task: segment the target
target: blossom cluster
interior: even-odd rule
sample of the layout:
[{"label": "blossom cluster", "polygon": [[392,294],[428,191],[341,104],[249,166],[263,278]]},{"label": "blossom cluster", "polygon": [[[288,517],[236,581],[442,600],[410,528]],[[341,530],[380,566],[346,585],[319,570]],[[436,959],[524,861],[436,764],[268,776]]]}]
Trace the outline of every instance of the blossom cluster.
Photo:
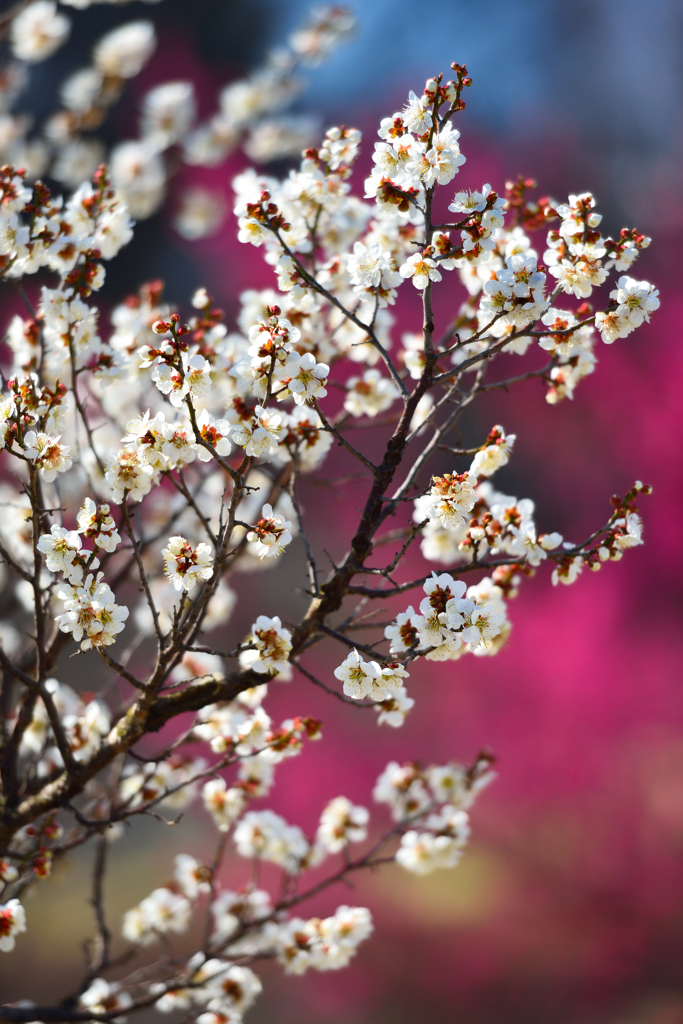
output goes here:
[{"label": "blossom cluster", "polygon": [[[216,166],[240,146],[252,160],[266,162],[296,155],[313,140],[316,120],[309,115],[284,113],[302,89],[301,70],[327,58],[353,31],[354,19],[351,12],[340,7],[319,8],[289,38],[287,46],[268,56],[264,66],[246,79],[229,83],[219,90],[214,113],[205,121],[199,121],[195,84],[175,78],[156,85],[142,98],[138,137],[118,142],[108,155],[103,141],[94,133],[121,96],[128,81],[138,76],[158,48],[156,25],[149,19],[131,20],[107,32],[95,43],[89,64],[71,73],[60,85],[57,108],[38,132],[32,135],[30,121],[19,113],[7,115],[0,143],[0,160],[27,168],[31,180],[48,174],[66,188],[77,188],[107,158],[115,186],[137,221],[153,215],[165,201],[169,190],[169,150],[190,166]],[[48,59],[70,39],[71,18],[54,0],[32,0],[11,21],[10,40],[14,60],[2,84],[3,111],[13,106],[26,84],[25,67]],[[219,229],[226,206],[220,192],[196,187],[183,194],[174,224],[183,237],[196,240]],[[83,10],[95,2],[117,3],[121,0],[62,0],[62,5]]]},{"label": "blossom cluster", "polygon": [[488,757],[482,755],[469,770],[457,764],[434,766],[421,770],[413,764],[400,765],[396,762],[389,763],[378,779],[373,794],[375,801],[389,806],[395,820],[417,826],[403,831],[395,860],[406,870],[416,874],[426,874],[436,869],[453,867],[459,862],[470,835],[468,811],[479,793],[494,777]]}]

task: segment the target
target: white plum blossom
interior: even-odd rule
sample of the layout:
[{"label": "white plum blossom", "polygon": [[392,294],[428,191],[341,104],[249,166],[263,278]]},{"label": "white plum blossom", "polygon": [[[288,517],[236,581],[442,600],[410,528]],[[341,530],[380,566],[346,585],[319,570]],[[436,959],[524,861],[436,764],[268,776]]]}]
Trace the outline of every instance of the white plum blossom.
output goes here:
[{"label": "white plum blossom", "polygon": [[490,433],[486,446],[475,455],[469,471],[475,477],[489,476],[507,464],[516,438],[514,434],[505,435],[504,429],[497,425]]},{"label": "white plum blossom", "polygon": [[194,548],[182,535],[169,538],[167,546],[163,549],[162,554],[165,565],[164,571],[171,585],[178,591],[192,591],[200,581],[209,580],[213,575],[213,557],[210,545],[202,542]]},{"label": "white plum blossom", "polygon": [[532,298],[533,292],[543,288],[545,281],[545,274],[538,271],[536,256],[529,254],[517,253],[508,257],[506,261],[507,269],[499,272],[497,276],[499,282],[510,287],[514,296],[518,298]]},{"label": "white plum blossom", "polygon": [[0,951],[9,952],[15,948],[17,935],[26,931],[26,915],[23,907],[19,900],[15,898],[4,904],[0,904]]},{"label": "white plum blossom", "polygon": [[413,160],[409,161],[406,167],[406,174],[415,173],[425,187],[429,188],[435,184],[444,185],[448,184],[459,171],[460,166],[466,162],[466,158],[460,151],[458,141],[460,134],[449,122],[442,130],[434,133],[430,147],[421,155],[415,154]]},{"label": "white plum blossom", "polygon": [[426,596],[422,601],[419,608],[421,615],[415,617],[414,622],[421,648],[434,648],[426,654],[427,660],[454,660],[461,656],[464,638],[460,630],[465,621],[459,611],[459,605],[465,595],[466,587],[463,581],[455,580],[448,574],[444,573],[438,576],[434,573],[425,583],[423,588]]},{"label": "white plum blossom", "polygon": [[347,965],[356,952],[358,945],[369,937],[373,929],[372,919],[368,908],[350,907],[345,905],[337,908],[335,914],[320,921],[318,928],[322,944],[320,961],[316,964],[317,970],[338,969]]},{"label": "white plum blossom", "polygon": [[63,718],[64,726],[74,758],[78,761],[84,761],[99,748],[102,740],[109,733],[111,726],[111,719],[108,711],[98,700],[90,700],[79,714],[66,714]]},{"label": "white plum blossom", "polygon": [[214,939],[226,939],[238,928],[241,921],[252,921],[268,917],[272,910],[271,895],[263,889],[252,889],[246,892],[240,893],[229,890],[222,890],[215,899],[212,906],[212,915],[214,919]]},{"label": "white plum blossom", "polygon": [[411,278],[414,286],[419,290],[424,290],[430,281],[435,282],[441,281],[442,277],[437,264],[430,256],[426,256],[419,253],[414,253],[399,269],[399,274],[406,279]]},{"label": "white plum blossom", "polygon": [[391,809],[392,816],[395,821],[403,821],[426,812],[433,804],[433,800],[418,769],[412,764],[400,765],[393,760],[385,768],[379,777],[373,790],[373,799],[378,803],[386,803]]},{"label": "white plum blossom", "polygon": [[10,29],[10,38],[14,56],[28,62],[39,62],[51,56],[68,38],[71,26],[69,19],[63,14],[58,12],[57,4],[52,0],[34,0],[13,18]]},{"label": "white plum blossom", "polygon": [[291,529],[293,524],[286,521],[283,516],[274,513],[271,504],[265,504],[262,509],[261,518],[251,531],[247,532],[247,540],[255,545],[255,550],[260,558],[279,556],[292,539]]},{"label": "white plum blossom", "polygon": [[535,567],[547,559],[547,552],[558,548],[562,541],[562,535],[556,532],[545,534],[537,535],[535,526],[532,522],[526,521],[516,528],[512,528],[521,544],[512,546],[511,550],[519,549],[521,553],[529,564]]},{"label": "white plum blossom", "polygon": [[340,852],[348,843],[363,841],[367,836],[367,826],[369,819],[369,812],[366,808],[359,806],[354,806],[348,798],[341,796],[331,801],[323,811],[316,837],[318,844],[324,847],[330,854]]},{"label": "white plum blossom", "polygon": [[400,847],[396,854],[396,862],[408,871],[418,874],[425,874],[439,868],[449,868],[455,866],[461,857],[470,833],[466,811],[445,808],[438,814],[429,815],[424,824],[431,831],[410,830],[402,835]]},{"label": "white plum blossom", "polygon": [[133,21],[113,30],[102,37],[95,48],[93,56],[95,66],[103,75],[118,78],[132,78],[137,75],[154,51],[156,44],[154,26],[149,21]]},{"label": "white plum blossom", "polygon": [[579,195],[569,195],[567,204],[557,204],[556,210],[562,221],[560,229],[560,234],[571,242],[578,236],[583,234],[586,228],[597,228],[601,222],[602,215],[590,212],[595,206],[595,199],[591,193],[587,192]]},{"label": "white plum blossom", "polygon": [[244,815],[234,831],[234,841],[238,855],[248,858],[259,858],[276,864],[284,868],[290,874],[296,873],[306,861],[310,852],[310,845],[303,832],[298,826],[288,824],[282,817],[269,810],[251,811]]},{"label": "white plum blossom", "polygon": [[60,97],[65,107],[75,113],[83,114],[91,110],[99,95],[102,85],[102,77],[99,71],[91,66],[75,72],[64,81],[60,89]]},{"label": "white plum blossom", "polygon": [[343,407],[352,415],[359,417],[364,415],[373,417],[386,410],[391,406],[398,396],[398,392],[393,382],[387,378],[382,376],[379,370],[369,369],[360,377],[351,377],[347,382],[347,393]]},{"label": "white plum blossom", "polygon": [[305,920],[298,918],[290,919],[280,928],[278,958],[286,973],[301,975],[311,968],[320,971],[339,969],[346,966],[355,954],[360,943],[369,937],[373,928],[370,912],[365,908],[341,906],[331,918]]},{"label": "white plum blossom", "polygon": [[241,420],[231,426],[231,437],[239,445],[245,449],[245,454],[249,456],[261,456],[276,452],[282,430],[282,414],[275,412],[271,412],[258,404],[254,411],[253,418],[246,421]]},{"label": "white plum blossom", "polygon": [[370,695],[373,691],[375,685],[380,685],[381,669],[377,661],[366,662],[355,649],[347,657],[334,671],[336,678],[343,682],[343,690],[346,695],[358,700]]},{"label": "white plum blossom", "polygon": [[111,490],[113,502],[120,505],[126,497],[139,502],[151,489],[155,475],[155,467],[144,462],[139,456],[137,451],[123,448],[110,457],[105,479]]},{"label": "white plum blossom", "polygon": [[627,318],[634,327],[650,320],[650,313],[659,308],[658,290],[646,282],[640,282],[627,276],[623,276],[618,279],[617,289],[609,295],[617,302],[616,315]]},{"label": "white plum blossom", "polygon": [[122,631],[129,612],[128,608],[116,604],[113,592],[103,580],[103,572],[96,575],[89,573],[81,584],[72,585],[67,582],[57,590],[57,595],[64,603],[64,612],[55,618],[61,631],[71,633],[75,641],[81,642],[81,650],[110,645],[114,643],[118,634]]},{"label": "white plum blossom", "polygon": [[181,407],[187,398],[198,399],[203,399],[211,389],[212,383],[210,372],[211,368],[210,362],[198,353],[192,356],[182,353],[181,371],[165,361],[158,361],[151,375],[157,387],[163,394],[168,395],[170,403],[177,408]]},{"label": "white plum blossom", "polygon": [[114,520],[110,514],[110,507],[105,503],[96,503],[90,498],[86,496],[84,504],[78,514],[77,519],[79,528],[78,532],[88,539],[91,539],[96,546],[111,554],[121,542],[121,538],[116,527]]},{"label": "white plum blossom", "polygon": [[220,192],[203,188],[187,188],[181,199],[181,206],[173,220],[173,225],[176,231],[185,239],[193,241],[214,235],[221,230],[227,210],[223,196]]},{"label": "white plum blossom", "polygon": [[322,463],[333,441],[332,433],[325,430],[320,416],[317,411],[305,406],[297,406],[284,421],[280,447],[277,456],[291,455],[302,472],[311,472]]},{"label": "white plum blossom", "polygon": [[193,778],[207,766],[203,759],[192,761],[183,758],[176,762],[162,761],[148,763],[140,772],[133,766],[125,767],[119,787],[119,793],[122,800],[133,809],[149,801],[159,801],[160,808],[167,807],[174,810],[183,810],[194,798],[196,788]]},{"label": "white plum blossom", "polygon": [[643,526],[642,520],[638,514],[630,511],[625,517],[619,518],[613,523],[614,533],[614,542],[617,549],[622,551],[643,544],[642,534]]},{"label": "white plum blossom", "polygon": [[347,966],[361,942],[368,938],[373,928],[370,912],[365,908],[341,906],[331,918],[306,920],[298,918],[290,919],[280,928],[278,958],[286,973],[301,975],[311,968],[320,971],[334,970]]},{"label": "white plum blossom", "polygon": [[280,619],[277,615],[271,618],[260,614],[252,626],[251,633],[246,642],[252,644],[254,649],[244,649],[240,655],[240,664],[245,668],[249,668],[260,674],[278,674],[288,676],[290,669],[288,658],[291,650],[291,632],[283,627]]},{"label": "white plum blossom", "polygon": [[181,81],[173,81],[157,86],[148,92],[144,98],[142,109],[142,134],[160,148],[166,148],[186,133],[195,117],[195,107],[194,88],[191,82]]},{"label": "white plum blossom", "polygon": [[123,917],[122,934],[128,941],[145,946],[150,944],[156,937],[185,932],[189,924],[191,913],[191,903],[186,897],[165,887],[161,887],[156,889],[137,906],[126,912]]},{"label": "white plum blossom", "polygon": [[194,901],[200,893],[210,892],[210,870],[195,858],[187,854],[180,854],[175,857],[175,877],[184,895],[189,899]]},{"label": "white plum blossom", "polygon": [[467,597],[448,604],[446,614],[448,623],[457,618],[457,625],[462,626],[461,633],[462,640],[469,644],[470,650],[474,651],[481,646],[486,647],[500,634],[505,618],[504,605],[498,600],[493,599],[493,595],[482,590],[481,583],[478,588],[470,587],[467,592]]},{"label": "white plum blossom", "polygon": [[83,565],[78,563],[75,558],[81,550],[81,539],[77,531],[69,531],[54,524],[49,535],[45,534],[40,537],[37,546],[38,550],[45,556],[48,571],[64,573],[69,580],[82,580],[84,571]]},{"label": "white plum blossom", "polygon": [[137,220],[147,218],[156,211],[164,200],[166,189],[166,173],[161,155],[147,139],[123,142],[113,148],[110,159],[112,183],[124,201],[131,215]]},{"label": "white plum blossom", "polygon": [[482,213],[486,208],[489,195],[491,191],[491,184],[485,184],[482,188],[482,192],[474,191],[461,191],[455,194],[453,200],[449,205],[448,209],[453,212],[465,214]]},{"label": "white plum blossom", "polygon": [[79,996],[79,1005],[95,1014],[114,1013],[118,1011],[122,1013],[132,1005],[133,1001],[132,996],[116,982],[109,982],[102,978],[95,978],[87,989]]},{"label": "white plum blossom", "polygon": [[42,478],[48,483],[54,481],[58,474],[62,474],[71,469],[73,462],[70,456],[71,447],[61,443],[61,436],[53,436],[48,433],[32,431],[28,431],[24,438],[24,454],[40,471]]},{"label": "white plum blossom", "polygon": [[262,990],[261,982],[255,973],[248,967],[217,960],[209,960],[201,967],[201,974],[207,976],[204,992],[209,999],[208,1006],[217,1015],[231,1014],[239,1015],[236,1019],[241,1019],[241,1015],[252,1005]]},{"label": "white plum blossom", "polygon": [[552,584],[556,586],[559,582],[568,585],[574,583],[583,569],[584,565],[584,560],[580,557],[565,557],[554,569],[552,575]]},{"label": "white plum blossom", "polygon": [[202,793],[205,806],[213,818],[216,825],[220,831],[228,831],[231,826],[239,817],[245,807],[246,797],[244,790],[237,787],[228,787],[224,779],[212,779],[204,785]]},{"label": "white plum blossom", "polygon": [[394,622],[385,628],[385,637],[391,641],[390,654],[404,653],[418,642],[418,631],[414,621],[418,618],[412,606],[409,606],[405,612],[399,613]]},{"label": "white plum blossom", "polygon": [[277,397],[281,398],[291,395],[297,405],[303,405],[316,399],[325,397],[327,393],[325,386],[329,373],[329,366],[324,363],[317,363],[313,354],[309,352],[302,355],[291,353],[288,357],[283,369],[279,372],[278,387],[284,387],[284,391]]},{"label": "white plum blossom", "polygon": [[626,337],[635,329],[634,325],[629,316],[623,315],[619,315],[615,312],[600,312],[596,313],[595,322],[596,327],[602,335],[602,341],[606,344],[612,344],[616,339]]},{"label": "white plum blossom", "polygon": [[[347,257],[346,265],[351,282],[361,289],[378,288],[385,278],[385,284],[388,284],[387,278],[395,279],[396,269],[393,259],[390,254],[386,253],[378,243],[368,246],[361,242],[355,242],[353,254]],[[395,285],[389,284],[389,288]]]},{"label": "white plum blossom", "polygon": [[407,714],[415,704],[415,700],[407,695],[407,689],[403,686],[399,686],[394,689],[390,690],[385,698],[375,709],[378,714],[378,725],[385,724],[397,729],[403,725]]},{"label": "white plum blossom", "polygon": [[[608,278],[608,271],[601,263],[599,257],[605,254],[604,248],[583,253],[576,263],[564,258],[558,262],[552,261],[546,257],[550,274],[554,276],[565,293],[572,294],[578,298],[585,298],[591,295],[593,288],[602,284]],[[589,247],[583,246],[584,251]]]},{"label": "white plum blossom", "polygon": [[432,117],[429,107],[429,101],[427,96],[423,94],[420,98],[411,90],[409,93],[409,100],[401,115],[406,128],[410,131],[420,135],[424,134],[431,127],[432,121]]},{"label": "white plum blossom", "polygon": [[423,510],[428,517],[437,520],[446,528],[453,529],[465,523],[475,504],[474,488],[476,484],[476,477],[471,470],[464,474],[453,473],[433,478],[429,496],[430,500]]}]

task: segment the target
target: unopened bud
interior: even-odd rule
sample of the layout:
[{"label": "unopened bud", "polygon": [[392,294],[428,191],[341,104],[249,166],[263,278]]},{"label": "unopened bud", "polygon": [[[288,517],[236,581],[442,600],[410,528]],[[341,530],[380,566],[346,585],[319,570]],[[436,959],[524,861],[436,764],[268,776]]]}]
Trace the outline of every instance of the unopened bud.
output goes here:
[{"label": "unopened bud", "polygon": [[156,320],[152,326],[152,329],[155,334],[161,335],[167,332],[170,328],[170,323],[160,320]]}]

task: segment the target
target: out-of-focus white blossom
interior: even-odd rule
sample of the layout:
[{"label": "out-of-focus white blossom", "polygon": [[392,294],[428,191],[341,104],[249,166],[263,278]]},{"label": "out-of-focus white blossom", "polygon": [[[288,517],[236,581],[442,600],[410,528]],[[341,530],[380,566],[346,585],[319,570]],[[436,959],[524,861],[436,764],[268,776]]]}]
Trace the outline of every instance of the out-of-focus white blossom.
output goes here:
[{"label": "out-of-focus white blossom", "polygon": [[123,917],[122,934],[128,941],[145,946],[153,942],[156,937],[185,932],[189,924],[191,913],[191,904],[186,897],[167,888],[162,887],[156,889],[137,906],[126,912]]},{"label": "out-of-focus white blossom", "polygon": [[212,779],[204,785],[202,793],[205,807],[212,816],[220,831],[227,831],[243,811],[246,801],[245,793],[243,789],[235,787],[228,788],[225,779]]},{"label": "out-of-focus white blossom", "polygon": [[288,659],[291,648],[291,632],[283,627],[278,616],[270,618],[260,614],[252,626],[251,634],[247,638],[247,643],[253,645],[253,649],[244,649],[240,655],[240,664],[245,668],[249,668],[260,674],[276,674],[288,678],[291,670]]},{"label": "out-of-focus white blossom", "polygon": [[26,916],[24,908],[18,899],[10,899],[6,904],[0,904],[0,951],[9,952],[13,950],[16,944],[16,936],[26,930]]},{"label": "out-of-focus white blossom", "polygon": [[39,62],[51,56],[68,38],[70,31],[70,21],[64,14],[60,13],[54,0],[35,0],[13,17],[10,29],[10,39],[14,56],[29,62]]},{"label": "out-of-focus white blossom", "polygon": [[342,850],[348,843],[363,841],[367,836],[367,826],[369,819],[369,813],[366,808],[354,805],[346,797],[340,796],[329,803],[322,813],[317,834],[317,842],[331,853],[336,853]]},{"label": "out-of-focus white blossom", "polygon": [[95,48],[93,55],[94,65],[104,76],[116,78],[132,78],[137,75],[154,51],[157,44],[153,24],[148,21],[135,21],[123,25],[111,31],[101,38]]},{"label": "out-of-focus white blossom", "polygon": [[245,814],[235,829],[234,840],[237,851],[242,857],[263,859],[281,866],[290,874],[297,873],[307,860],[311,847],[302,830],[297,826],[288,824],[282,817],[269,810],[251,811]]}]

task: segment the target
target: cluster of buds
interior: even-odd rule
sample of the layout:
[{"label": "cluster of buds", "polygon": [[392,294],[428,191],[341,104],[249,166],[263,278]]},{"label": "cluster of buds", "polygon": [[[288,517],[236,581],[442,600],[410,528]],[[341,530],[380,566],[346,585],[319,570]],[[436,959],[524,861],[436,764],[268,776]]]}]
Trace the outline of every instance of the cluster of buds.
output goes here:
[{"label": "cluster of buds", "polygon": [[604,240],[604,247],[608,256],[613,259],[615,268],[620,271],[628,270],[640,251],[649,247],[651,238],[639,232],[634,228],[630,229],[622,228],[618,241],[608,238]]},{"label": "cluster of buds", "polygon": [[101,253],[99,249],[95,248],[82,252],[83,262],[74,267],[64,278],[64,285],[71,290],[74,296],[78,295],[82,298],[86,298],[91,295],[94,290],[98,290],[104,282],[104,268],[100,261]]},{"label": "cluster of buds", "polygon": [[205,288],[199,288],[192,297],[192,304],[198,314],[191,319],[190,325],[192,332],[192,342],[199,354],[207,358],[215,357],[215,341],[223,336],[225,332],[223,325],[225,318],[225,312],[220,307],[214,306],[212,298]]},{"label": "cluster of buds", "polygon": [[182,343],[177,340],[190,333],[191,329],[189,325],[180,323],[180,318],[179,314],[175,313],[170,316],[169,321],[157,320],[152,324],[152,329],[155,334],[160,335],[164,335],[170,332],[177,351],[183,351],[188,347],[188,343]]},{"label": "cluster of buds", "polygon": [[317,740],[322,739],[322,721],[310,716],[295,716],[294,718],[286,722],[278,729],[266,733],[266,741],[269,748],[278,753],[297,753],[302,749],[304,739]]},{"label": "cluster of buds", "polygon": [[0,447],[3,441],[9,448],[14,441],[26,447],[26,438],[28,433],[38,431],[54,431],[61,428],[64,417],[64,402],[68,388],[57,379],[51,387],[46,384],[39,386],[37,375],[32,372],[22,377],[12,377],[7,383],[9,395],[0,401]]},{"label": "cluster of buds", "polygon": [[30,863],[31,871],[37,879],[44,880],[50,876],[53,862],[53,847],[63,835],[64,830],[61,824],[57,821],[56,814],[52,813],[44,818],[37,826],[27,826],[24,832],[25,840],[28,850],[25,858]]},{"label": "cluster of buds", "polygon": [[238,221],[240,232],[238,236],[240,241],[248,241],[257,246],[261,244],[264,238],[264,232],[287,232],[291,226],[279,210],[277,205],[271,201],[271,194],[265,188],[261,193],[259,199],[253,202],[247,202],[245,208],[245,214],[241,216]]}]

